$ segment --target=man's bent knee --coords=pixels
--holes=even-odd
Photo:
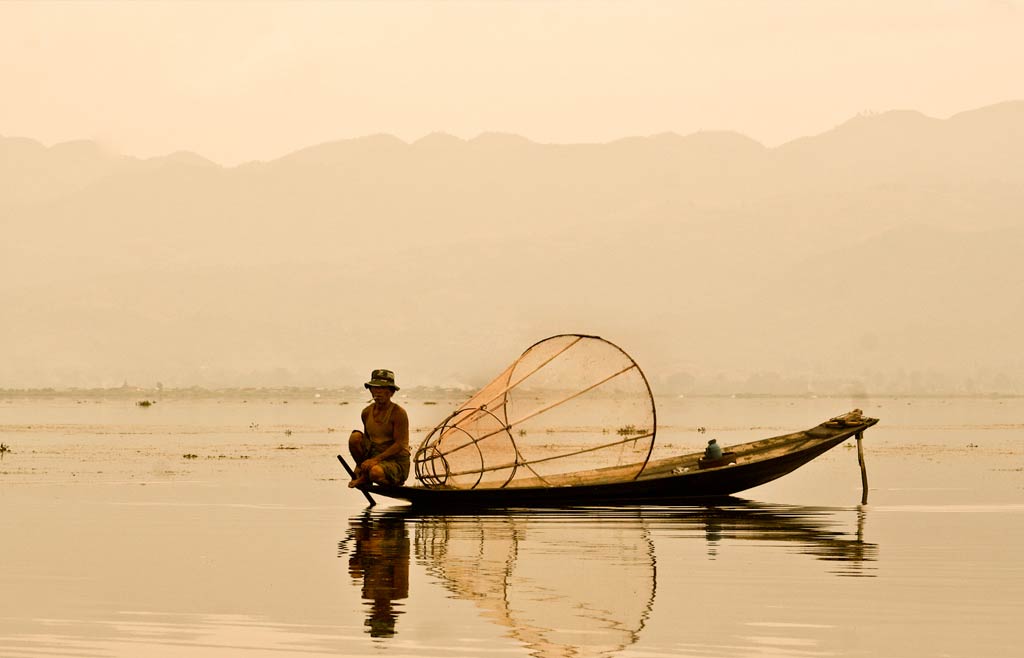
[[[379,464],[375,464],[369,471],[369,478],[374,482],[380,484],[387,484],[387,475],[384,469]]]
[[[365,457],[363,445],[364,441],[364,437],[363,433],[355,429],[350,435],[348,443],[350,453],[356,458],[361,461]]]

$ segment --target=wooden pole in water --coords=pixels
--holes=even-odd
[[[355,474],[340,453],[337,457],[351,478],[355,479]],[[371,507],[376,505],[375,501],[366,490],[360,487],[357,487],[365,497]]]
[[[864,505],[868,503],[868,489],[869,489],[863,450],[862,444],[863,434],[862,430],[856,433],[857,448],[858,450],[858,462],[860,467],[862,484],[862,499],[861,504]]]

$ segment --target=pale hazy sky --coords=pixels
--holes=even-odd
[[[1015,0],[848,2],[822,0],[631,2],[432,2],[0,3],[0,135],[30,137],[48,144],[73,139],[95,139],[129,155],[149,156],[190,149],[223,164],[274,158],[314,143],[386,132],[411,141],[437,130],[468,138],[486,131],[514,132],[540,142],[591,142],[670,131],[685,134],[704,129],[732,129],[770,145],[828,129],[860,112],[911,108],[939,118],[996,102],[1024,98],[1024,6]]]

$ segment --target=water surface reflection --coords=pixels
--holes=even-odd
[[[362,596],[369,608],[365,624],[372,637],[390,637],[395,634],[398,615],[402,612],[396,602],[409,597],[410,540],[405,518],[399,515],[374,515],[367,513],[352,519],[347,537],[339,543],[339,555],[349,554],[349,574],[362,588]]]
[[[721,543],[728,540],[751,541],[785,545],[793,548],[796,552],[834,563],[830,571],[839,576],[875,577],[873,562],[877,561],[878,546],[863,540],[866,515],[864,508],[857,508],[855,525],[851,530],[837,530],[838,513],[845,510],[815,507],[768,505],[739,500],[734,504],[708,507],[702,510],[690,510],[674,515],[669,512],[666,518],[670,518],[681,527],[702,530],[706,538],[708,556],[714,559]]]
[[[637,642],[654,609],[658,570],[657,543],[680,539],[704,541],[706,559],[716,560],[720,547],[729,542],[760,542],[766,550],[785,550],[829,562],[829,571],[838,576],[871,576],[878,546],[864,540],[864,511],[759,504],[732,497],[708,506],[645,508],[577,508],[538,512],[510,510],[458,515],[418,513],[407,508],[353,516],[347,538],[340,545],[341,555],[348,555],[351,575],[362,577],[363,597],[374,602],[368,624],[372,633],[395,634],[394,601],[408,596],[409,536],[412,532],[415,561],[433,580],[457,598],[473,602],[483,618],[506,629],[506,635],[519,642],[535,656],[610,656]],[[852,512],[857,516],[850,529],[836,528]]]

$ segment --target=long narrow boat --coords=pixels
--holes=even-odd
[[[852,437],[861,440],[864,430],[879,422],[855,410],[807,430],[723,448],[679,456],[661,456],[655,450],[657,417],[653,394],[640,366],[621,348],[597,336],[564,333],[535,343],[493,380],[447,416],[422,441],[413,456],[416,484],[409,486],[370,486],[363,491],[426,505],[446,507],[511,507],[661,503],[730,495],[775,480]]]
[[[367,490],[372,494],[408,501],[416,505],[446,508],[469,507],[543,507],[581,505],[672,504],[703,498],[727,496],[770,482],[791,472],[847,440],[856,437],[877,423],[877,419],[864,417],[856,410],[807,430],[726,447],[722,460],[707,462],[702,452],[648,462],[638,477],[622,477],[636,471],[636,465],[593,470],[546,478],[546,483],[529,479],[502,487],[408,486],[371,486]]]

